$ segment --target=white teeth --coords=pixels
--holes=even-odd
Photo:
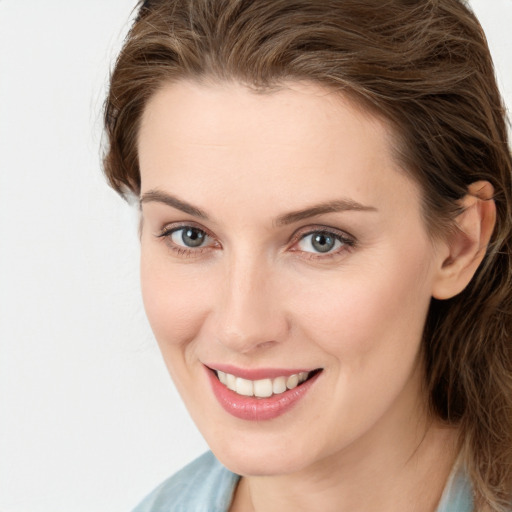
[[[278,377],[273,380],[273,393],[276,394],[280,394],[286,391],[286,378],[284,377]]]
[[[219,381],[229,389],[243,396],[255,396],[259,398],[266,398],[272,396],[272,394],[280,394],[295,388],[300,384],[307,380],[310,372],[302,372],[288,376],[289,377],[282,376],[272,379],[264,379],[253,381],[234,376],[234,375],[220,371],[216,371]]]
[[[254,396],[263,398],[272,396],[273,391],[273,385],[271,379],[264,379],[255,381],[253,386],[254,390]]]
[[[253,383],[252,381],[241,378],[236,378],[236,393],[245,396],[252,396],[254,395],[253,388]]]
[[[294,375],[289,376],[287,380],[286,385],[288,389],[294,389],[299,383],[299,376],[296,374],[292,374]]]
[[[228,388],[229,389],[233,391],[236,391],[236,378],[235,376],[230,374],[226,374],[226,385]]]

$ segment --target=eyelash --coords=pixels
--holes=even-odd
[[[313,226],[299,232],[292,237],[292,248],[310,236],[321,235],[333,238],[337,242],[341,242],[341,247],[335,250],[324,253],[318,252],[302,251],[299,249],[291,249],[292,252],[300,252],[302,257],[311,260],[324,260],[331,258],[339,257],[341,254],[351,250],[356,246],[356,240],[348,234],[333,228],[320,227],[315,227]]]
[[[291,252],[297,252],[301,253],[303,258],[310,260],[315,259],[319,259],[324,260],[338,256],[342,253],[352,250],[356,246],[356,242],[355,238],[342,231],[332,228],[327,228],[323,226],[312,226],[294,233],[291,239]],[[163,239],[168,247],[179,256],[186,257],[191,257],[198,256],[213,248],[215,249],[221,247],[217,241],[216,247],[211,245],[201,246],[194,248],[189,248],[175,244],[171,239],[172,235],[187,228],[199,231],[214,241],[216,238],[203,228],[189,223],[184,224],[164,227],[161,232],[154,236],[160,239]],[[333,238],[337,242],[343,244],[337,250],[324,253],[318,252],[303,251],[299,249],[292,248],[308,237],[314,235],[322,235]]]
[[[171,240],[172,235],[177,232],[189,228],[203,233],[214,241],[214,237],[207,231],[203,228],[193,225],[195,224],[186,223],[188,224],[175,225],[171,227],[165,226],[160,233],[155,236],[158,238],[163,239],[168,247],[179,256],[188,257],[198,256],[202,254],[206,251],[213,248],[210,245],[202,246],[195,248],[189,248],[177,245]],[[220,244],[216,244],[220,247]]]

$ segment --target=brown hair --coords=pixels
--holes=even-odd
[[[235,80],[262,91],[290,80],[305,80],[319,83],[347,94],[389,122],[396,134],[396,153],[403,168],[423,187],[425,220],[432,234],[447,232],[459,210],[457,202],[473,182],[486,179],[494,186],[498,220],[484,260],[471,284],[459,295],[447,301],[432,300],[424,335],[426,378],[433,413],[448,423],[459,425],[464,462],[473,484],[478,509],[501,511],[512,501],[512,182],[512,161],[507,142],[505,112],[495,80],[492,61],[482,29],[469,8],[459,0],[159,0],[143,3],[113,70],[105,111],[105,125],[109,145],[104,158],[104,170],[112,187],[123,195],[141,192],[136,142],[140,120],[147,101],[166,82],[182,79]]]

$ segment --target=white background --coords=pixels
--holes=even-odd
[[[159,482],[206,449],[168,377],[144,315],[139,291],[136,213],[108,188],[100,171],[101,109],[109,67],[125,35],[134,0],[0,0],[0,512],[127,512]],[[472,3],[486,31],[496,63],[499,81],[510,109],[512,102],[512,0],[476,0]]]

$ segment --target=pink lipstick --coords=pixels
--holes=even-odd
[[[319,377],[321,369],[311,371],[305,370],[265,369],[249,370],[238,369],[230,366],[215,366],[215,370],[205,365],[214,395],[226,412],[240,419],[251,421],[260,421],[273,419],[285,413],[295,406],[307,393]]]

